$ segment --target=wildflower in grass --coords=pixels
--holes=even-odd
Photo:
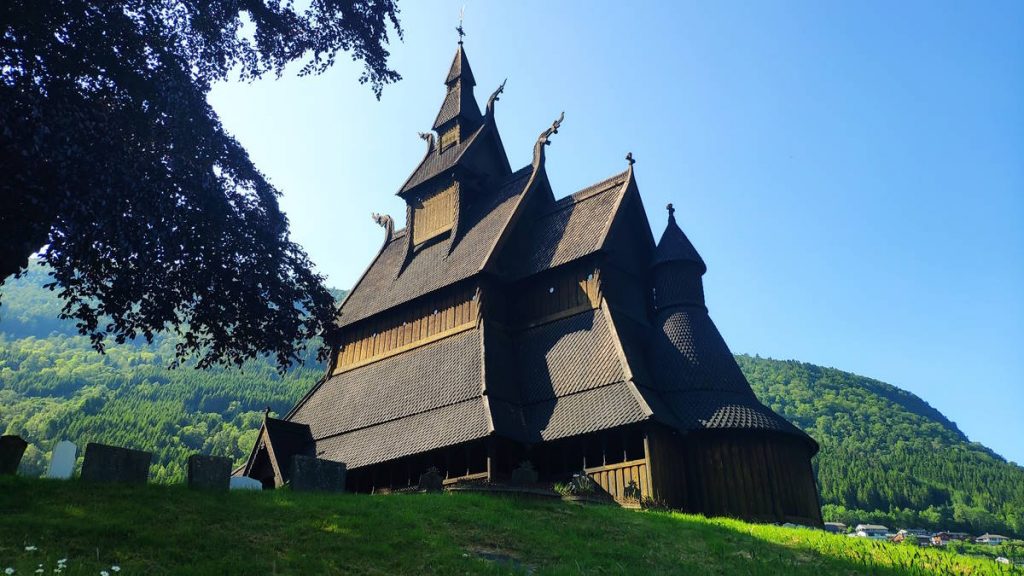
[[[113,565],[112,567],[111,565],[111,570],[116,573],[117,571],[118,573],[121,569],[119,565]]]
[[[15,573],[15,569],[13,567],[9,567],[5,569],[4,573],[8,576],[12,575]]]
[[[29,552],[36,551],[38,547],[34,546],[26,546],[25,549],[25,551]]]
[[[100,571],[100,576],[110,576],[109,572],[105,571]]]

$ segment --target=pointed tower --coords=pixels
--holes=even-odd
[[[669,214],[667,226],[657,246],[652,263],[652,276],[654,287],[654,304],[657,311],[675,306],[684,306],[705,307],[702,278],[707,269],[703,260],[676,222],[673,204],[668,204],[667,209]]]
[[[493,103],[501,88],[490,98],[487,116],[482,115],[474,95],[475,79],[461,39],[445,79],[446,95],[432,127],[433,132],[420,134],[427,142],[427,150],[423,159],[397,194],[407,202],[407,224],[410,231],[407,242],[407,254],[411,257],[416,247],[446,236],[454,241],[459,234],[459,224],[463,219],[463,210],[478,191],[487,185],[502,181],[511,171],[493,119]]]
[[[464,49],[463,43],[460,41],[445,82],[447,93],[432,127],[439,136],[438,147],[442,150],[459,143],[460,139],[474,133],[484,121],[473,93],[475,80]]]
[[[709,515],[723,515],[777,522],[792,522],[817,525],[822,522],[810,459],[819,448],[812,438],[759,402],[708,312],[705,303],[702,278],[708,267],[675,220],[673,205],[668,204],[668,223],[651,261],[654,321],[654,333],[648,352],[656,390],[677,420],[677,428],[684,432],[680,457],[689,478],[700,478],[700,486],[691,485],[684,508]]]

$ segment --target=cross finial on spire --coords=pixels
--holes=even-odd
[[[266,420],[267,417],[268,419],[271,412],[271,410],[270,406],[267,406],[264,411],[264,416]]]
[[[458,44],[463,45],[463,37],[466,35],[464,31],[463,24],[464,13],[465,5],[460,9],[459,24],[456,28],[459,38]]]
[[[632,166],[635,162],[632,152],[628,152],[625,158],[630,166]]]
[[[668,211],[669,217],[670,220],[674,220],[674,214],[675,210],[672,203],[668,203],[666,207],[667,211]]]

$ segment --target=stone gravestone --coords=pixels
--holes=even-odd
[[[0,475],[15,475],[23,455],[27,447],[27,442],[19,436],[13,435],[4,435],[0,437]]]
[[[153,455],[148,452],[94,443],[89,443],[86,448],[84,461],[81,474],[82,480],[94,482],[113,483],[131,483],[144,484],[148,481],[150,463]]]
[[[431,467],[421,474],[418,481],[419,489],[426,492],[439,492],[443,490],[443,479],[436,467]]]
[[[242,476],[240,477],[230,477],[229,482],[230,490],[262,490],[263,488],[262,483],[255,479],[248,477]]]
[[[68,479],[72,477],[74,471],[77,453],[77,448],[75,444],[66,440],[57,443],[53,449],[47,475],[48,478],[61,479]]]
[[[320,459],[311,456],[295,455],[292,459],[291,465],[290,486],[293,491],[302,492],[318,491],[323,492],[344,492],[347,472],[346,464],[338,462]]]
[[[226,457],[222,457],[194,454],[189,456],[187,463],[187,484],[189,488],[227,491],[229,487],[232,460]]]
[[[521,486],[531,485],[537,483],[538,479],[538,474],[530,461],[525,460],[521,462],[519,466],[512,471],[510,482],[514,485]]]

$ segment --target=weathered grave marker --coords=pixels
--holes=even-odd
[[[347,466],[343,463],[320,459],[311,456],[295,455],[292,459],[291,467],[290,484],[293,491],[343,492],[345,488]]]
[[[242,477],[230,477],[229,484],[230,490],[262,490],[263,487],[261,482],[253,478],[241,476]]]
[[[148,481],[150,463],[153,455],[148,452],[94,443],[89,443],[86,448],[81,477],[84,481],[111,483],[133,483],[144,484]]]
[[[77,448],[75,444],[66,440],[57,443],[53,449],[47,475],[48,478],[61,479],[68,479],[72,477],[75,467],[77,452]]]
[[[538,479],[538,474],[530,461],[525,460],[520,463],[520,465],[512,471],[511,478],[511,484],[521,486],[531,485],[537,483]]]
[[[230,458],[197,454],[189,455],[187,463],[187,484],[189,488],[215,490],[228,490],[230,479],[232,462]]]
[[[419,489],[428,492],[439,492],[443,490],[443,479],[436,467],[431,467],[421,474],[418,481]]]
[[[15,475],[23,455],[28,445],[26,441],[19,436],[15,435],[4,435],[0,437],[0,475]]]

